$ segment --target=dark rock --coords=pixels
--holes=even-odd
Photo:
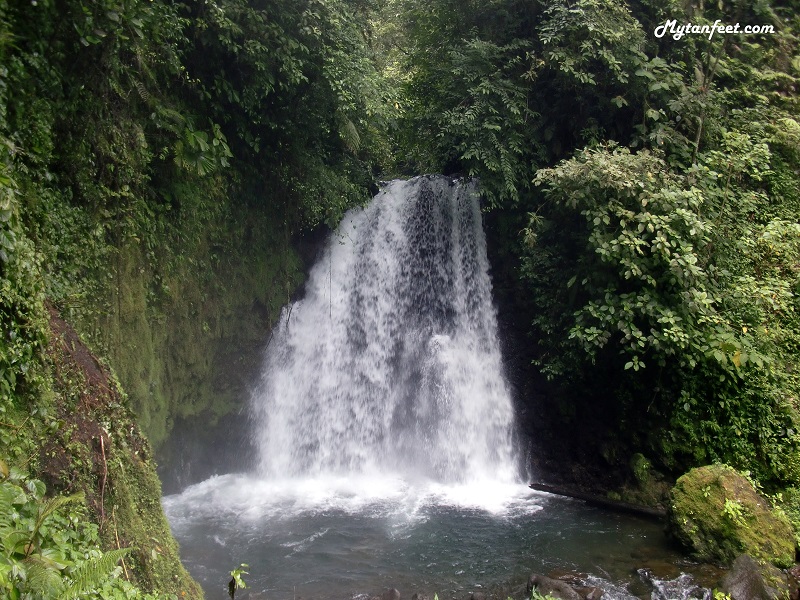
[[[473,592],[470,596],[470,600],[486,600],[486,594],[482,592]]]
[[[603,590],[597,587],[592,587],[585,595],[585,600],[600,600],[604,594]]]
[[[790,589],[790,600],[800,600],[800,564],[797,564],[788,570],[788,582]]]
[[[774,600],[788,596],[789,587],[782,572],[773,566],[766,563],[762,565],[748,555],[741,555],[734,562],[731,568],[722,581],[722,589],[734,600]]]
[[[384,591],[381,596],[379,600],[400,600],[401,596],[400,592],[396,588],[392,588]]]
[[[532,575],[529,579],[526,591],[529,598],[534,590],[539,594],[543,596],[547,595],[560,600],[583,600],[579,594],[569,585],[561,581],[540,575]]]

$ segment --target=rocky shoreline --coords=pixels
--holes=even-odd
[[[781,571],[773,567],[772,579],[764,577],[764,566],[748,555],[741,555],[728,570],[710,565],[686,564],[694,573],[682,572],[661,573],[646,567],[637,569],[630,582],[615,582],[593,574],[553,571],[547,575],[532,574],[526,583],[464,593],[414,593],[409,600],[630,600],[760,600],[797,599],[800,594],[800,567]],[[405,600],[399,590],[391,588],[378,595],[356,594],[350,600]],[[246,600],[260,600],[262,595],[252,594]]]
[[[641,566],[632,571],[627,581],[621,581],[603,572],[602,567],[598,566],[599,573],[585,573],[555,568],[546,573],[532,573],[526,581],[510,582],[506,585],[460,591],[444,590],[407,593],[394,588],[387,589],[379,594],[353,594],[348,600],[540,600],[690,600],[798,600],[800,596],[800,565],[783,570],[770,566],[765,572],[765,565],[746,555],[741,555],[727,568],[707,563],[698,563],[687,560],[678,564],[655,557],[641,556]],[[267,593],[244,590],[236,595],[236,600],[264,600],[274,597]],[[321,600],[297,597],[292,600]]]

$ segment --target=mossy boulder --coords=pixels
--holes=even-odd
[[[771,600],[790,598],[790,589],[786,575],[771,564],[762,564],[747,555],[741,555],[734,562],[730,569],[721,582],[722,591],[727,594],[733,600]]]
[[[678,541],[698,560],[726,564],[732,563],[736,557],[744,553],[780,567],[787,567],[794,563],[795,551],[794,535],[788,519],[782,512],[774,510],[766,500],[758,494],[748,480],[727,465],[712,465],[693,469],[681,477],[671,491],[668,515],[670,533]]]

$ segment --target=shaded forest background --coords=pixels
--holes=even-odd
[[[52,314],[59,313],[113,372],[139,425],[165,464],[182,461],[169,440],[185,442],[197,432],[243,430],[247,385],[282,306],[298,291],[317,240],[350,208],[367,202],[380,179],[435,171],[481,179],[501,323],[512,342],[512,371],[524,430],[539,442],[543,469],[549,452],[622,474],[636,452],[672,478],[697,465],[721,461],[745,471],[767,491],[781,492],[787,509],[800,516],[800,315],[800,162],[798,4],[747,0],[719,3],[508,0],[225,0],[176,3],[160,0],[0,0],[0,465],[34,506],[45,497],[22,484],[43,471],[42,439],[55,436],[65,448],[73,444],[75,424],[64,418],[71,395],[47,342],[53,338]],[[771,25],[772,34],[655,36],[654,29],[671,18],[679,23]],[[100,487],[103,473],[87,470],[85,486]],[[79,484],[53,480],[50,488],[72,493]],[[160,591],[158,578],[140,578],[142,590]],[[0,565],[0,584],[11,590],[12,571]],[[119,423],[97,410],[109,436]]]

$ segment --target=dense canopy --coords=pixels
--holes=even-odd
[[[637,451],[674,478],[691,467],[720,461],[746,472],[769,492],[781,491],[789,512],[800,516],[800,141],[798,101],[800,12],[796,3],[759,0],[707,3],[594,0],[106,0],[0,0],[0,464],[9,502],[45,502],[37,483],[24,500],[15,487],[37,475],[41,441],[47,434],[69,438],[60,416],[68,395],[48,346],[50,308],[61,313],[116,372],[143,429],[158,451],[177,425],[215,424],[236,411],[236,386],[222,375],[248,345],[252,354],[303,277],[297,241],[338,222],[345,210],[369,199],[379,180],[431,171],[478,177],[483,193],[501,311],[525,334],[515,351],[534,366],[522,374],[546,390],[548,400],[537,405],[557,434],[591,425],[579,451],[620,471]],[[41,584],[67,590],[70,569],[23,578],[31,553],[0,538],[0,589],[18,594]],[[138,578],[145,591],[160,592],[147,577]],[[522,410],[532,410],[532,398],[520,397]],[[100,486],[96,473],[81,486]]]

